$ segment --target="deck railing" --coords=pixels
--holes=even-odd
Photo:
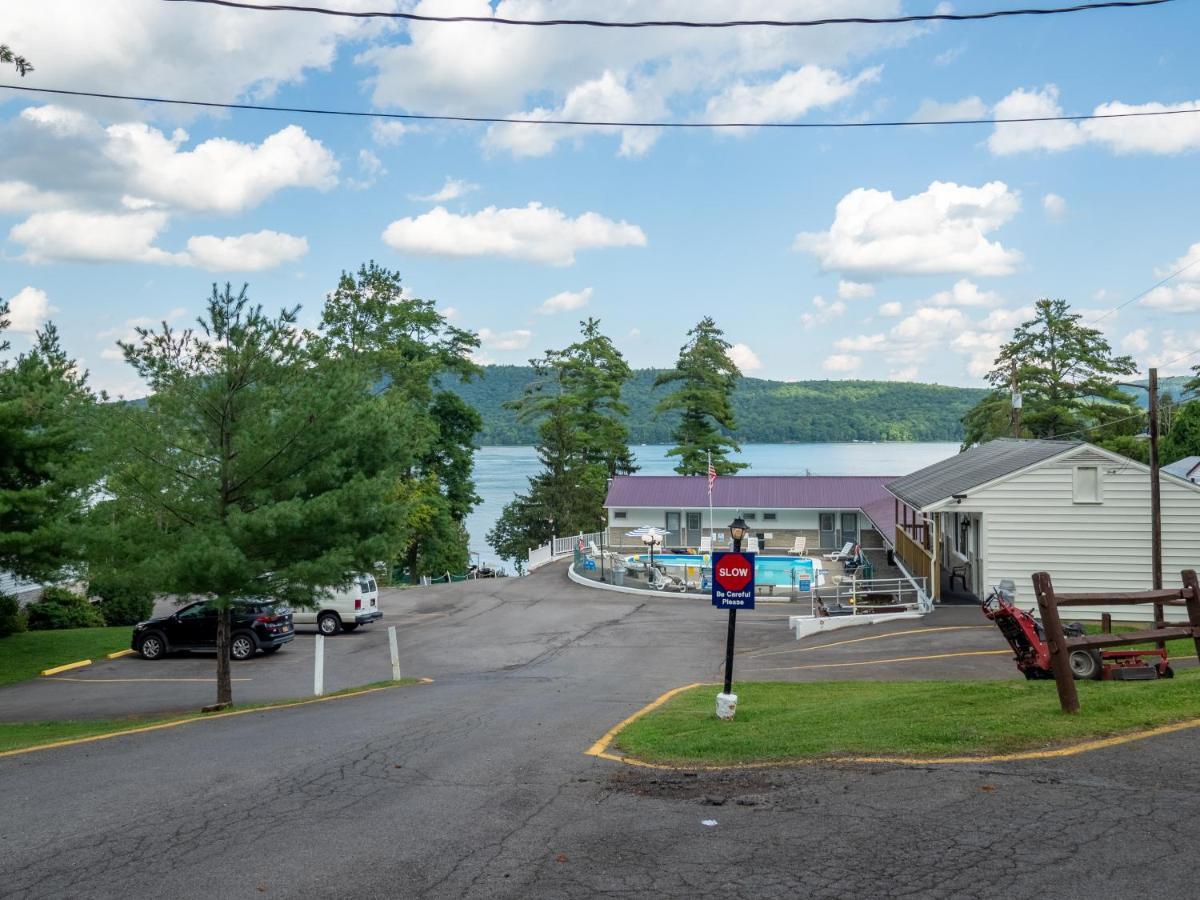
[[[529,550],[527,556],[526,571],[531,571],[556,559],[571,555],[581,542],[586,551],[592,542],[603,547],[604,532],[593,532],[591,533],[580,533],[573,536],[563,537],[554,537],[547,543]]]

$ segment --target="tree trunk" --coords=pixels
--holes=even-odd
[[[217,706],[228,706],[232,704],[231,670],[230,663],[231,611],[227,605],[218,612],[217,623],[217,695],[216,702]]]

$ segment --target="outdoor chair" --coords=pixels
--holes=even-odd
[[[804,536],[799,536],[795,538],[793,547],[788,551],[790,555],[805,555],[806,553],[807,538]]]
[[[851,542],[846,542],[841,550],[825,554],[824,559],[832,561],[842,561],[853,557],[855,545]]]
[[[602,553],[593,540],[588,542],[588,547],[590,555],[594,558],[599,558],[602,554]]]
[[[678,578],[668,574],[663,570],[656,566],[651,568],[650,573],[650,586],[658,590],[674,589],[685,590],[687,586]]]

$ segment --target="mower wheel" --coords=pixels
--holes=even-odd
[[[1174,677],[1175,674],[1173,668],[1168,664],[1163,670],[1160,677],[1169,679]]]
[[[1093,651],[1076,650],[1070,653],[1069,661],[1074,680],[1095,680],[1100,678],[1103,670],[1099,654]]]

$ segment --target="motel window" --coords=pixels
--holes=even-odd
[[[777,520],[777,513],[764,513],[762,518],[766,521],[773,521]]]
[[[627,518],[627,511],[615,511],[613,514],[614,519],[623,520]]]
[[[757,513],[748,512],[743,514],[744,520],[749,521],[753,521],[757,520]]]
[[[1073,494],[1073,501],[1078,504],[1097,504],[1102,503],[1099,466],[1079,466],[1074,469]]]

